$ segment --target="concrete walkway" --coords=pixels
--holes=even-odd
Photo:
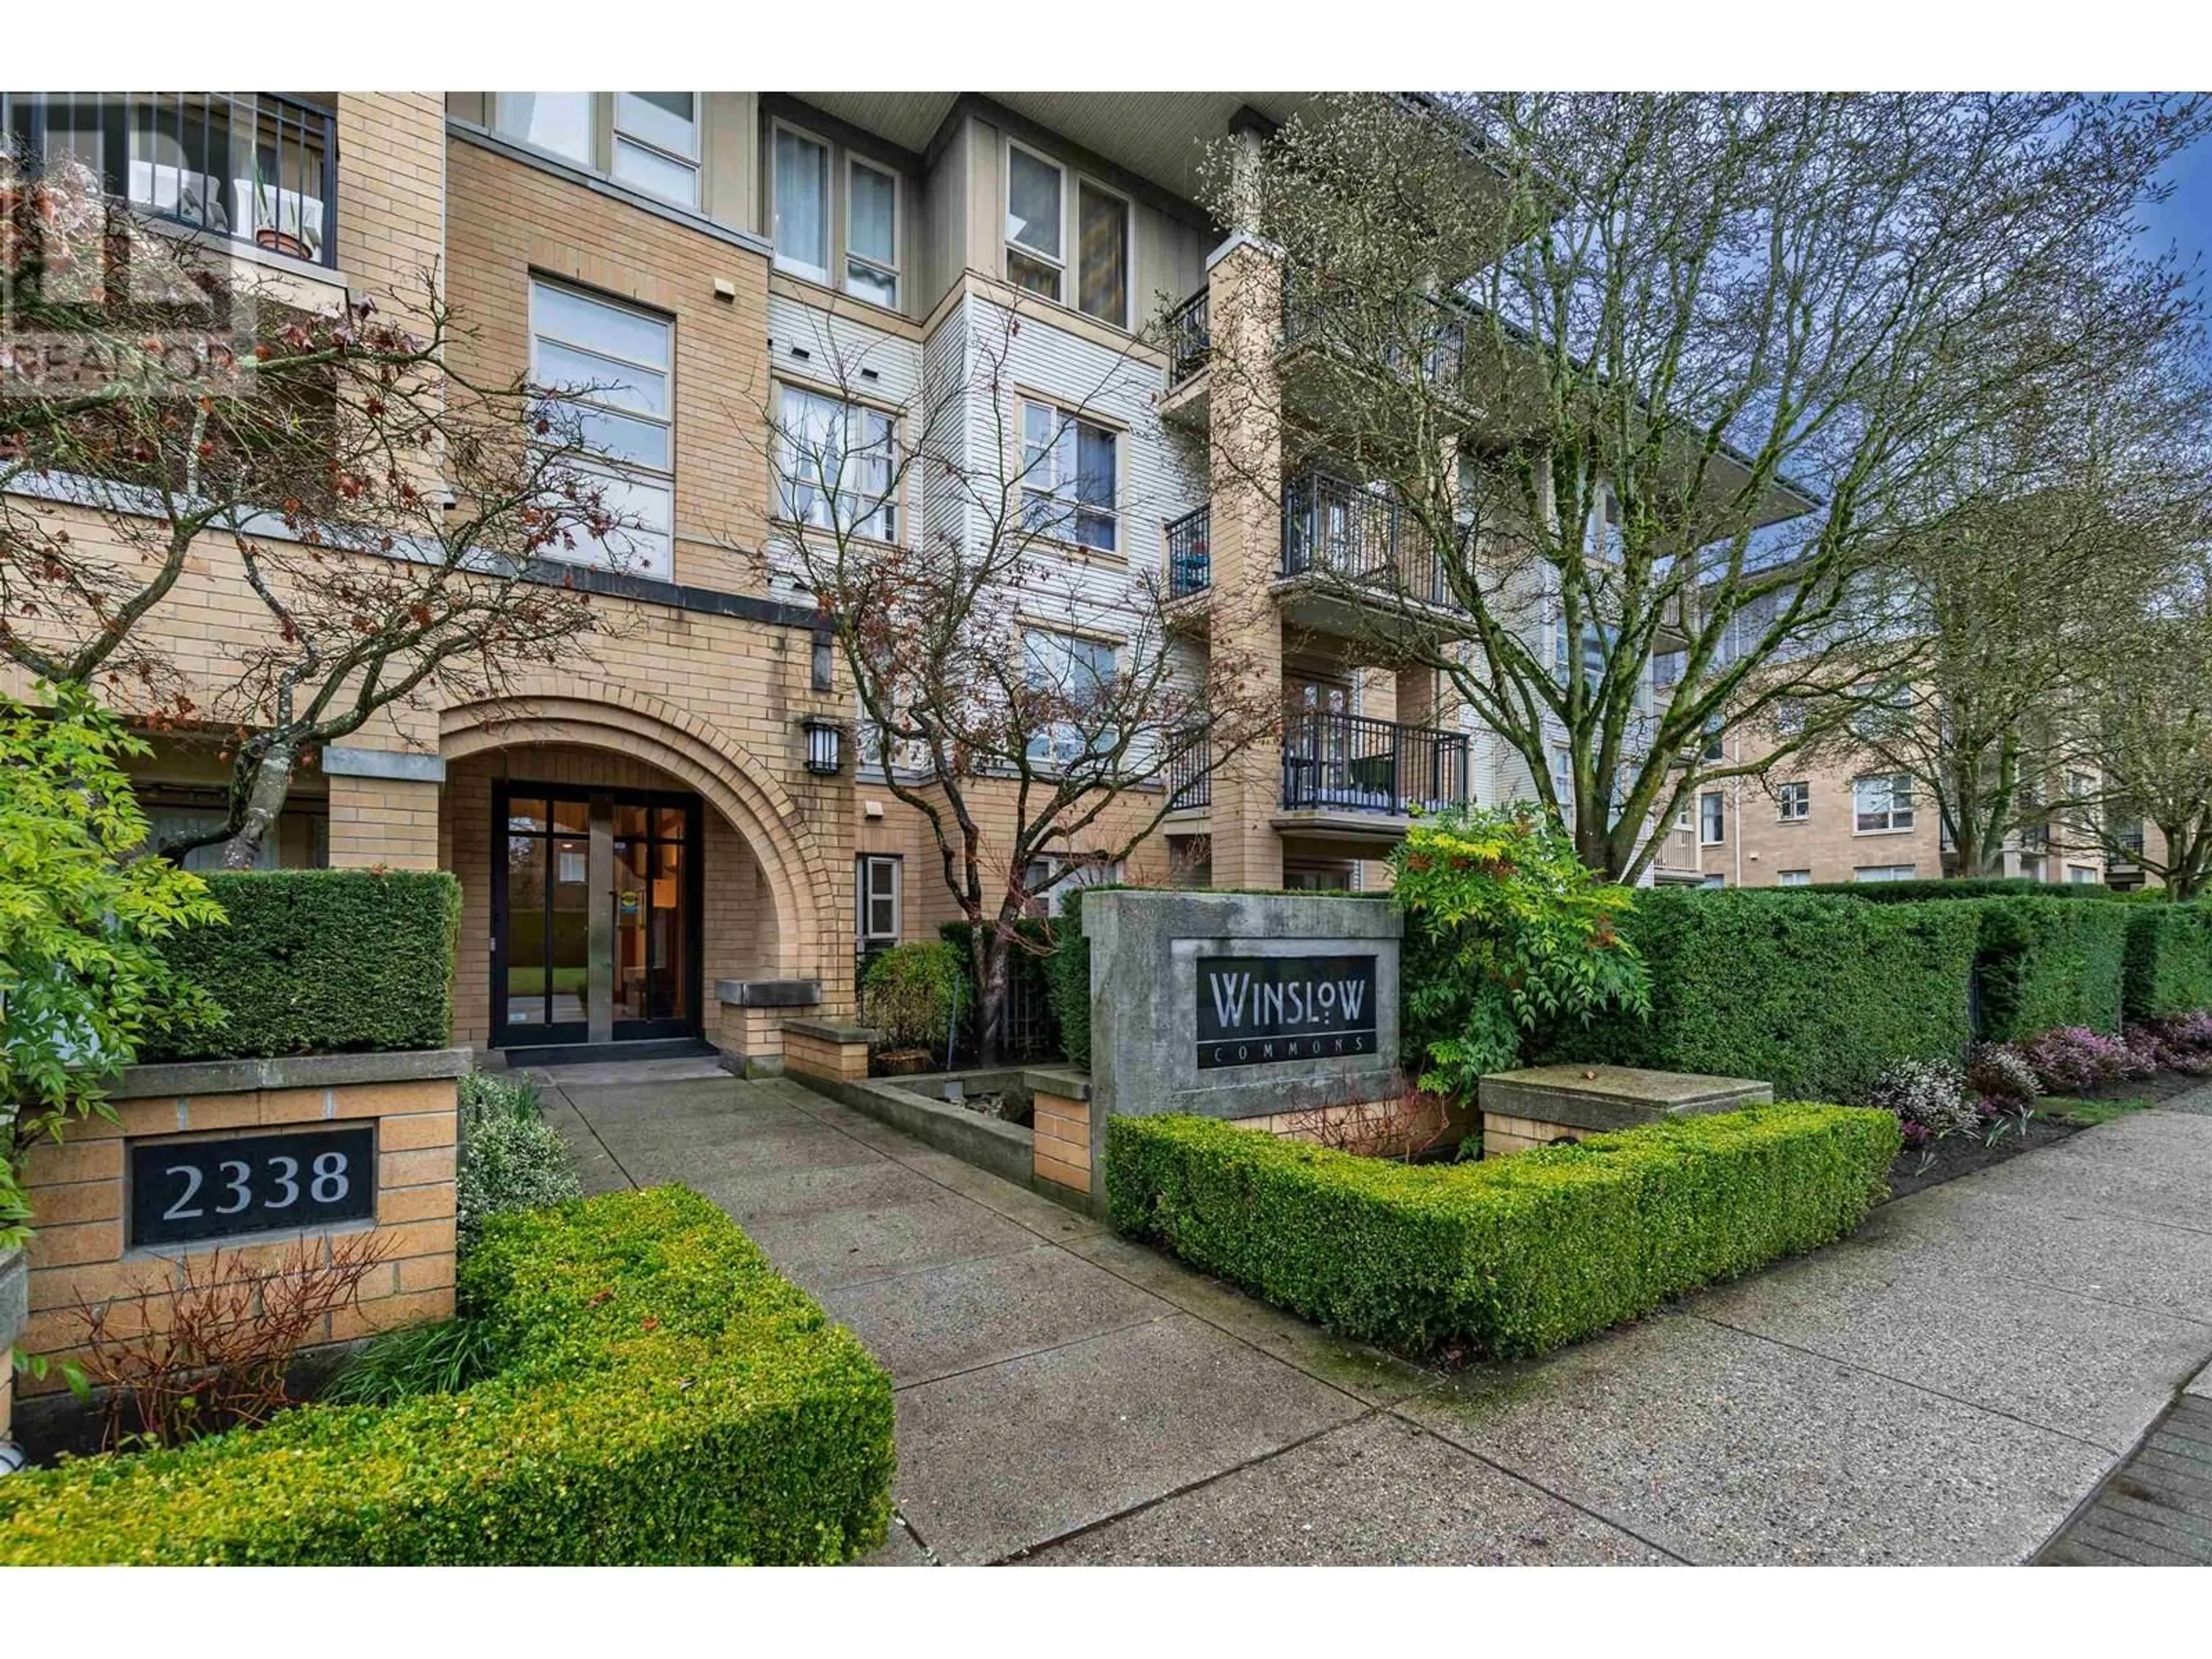
[[[877,1563],[1358,1563],[2018,1562],[2035,1555],[2140,1439],[2212,1352],[2212,1117],[2171,1109],[2129,1118],[1882,1208],[1856,1237],[1538,1363],[1439,1376],[1337,1340],[788,1081],[741,1083],[691,1061],[543,1072],[550,1116],[578,1150],[588,1191],[680,1180],[714,1199],[887,1364],[897,1383],[898,1524]]]

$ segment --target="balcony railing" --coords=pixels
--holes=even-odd
[[[72,154],[86,164],[108,192],[155,218],[326,265],[336,263],[336,116],[327,109],[271,93],[0,93],[0,126],[21,155],[47,163]]]
[[[1182,811],[1208,807],[1211,804],[1212,763],[1210,738],[1200,732],[1192,743],[1171,757],[1167,772],[1167,784],[1170,793],[1170,811]]]
[[[1202,287],[1169,313],[1165,322],[1166,345],[1170,360],[1168,380],[1170,390],[1198,373],[1210,360],[1211,346],[1207,289]]]
[[[1467,735],[1348,714],[1309,710],[1292,714],[1286,720],[1283,747],[1283,805],[1286,810],[1320,809],[1399,816],[1415,811],[1437,811],[1469,800],[1469,750]]]
[[[1202,591],[1211,586],[1210,539],[1210,505],[1203,505],[1166,525],[1170,598],[1179,599]]]
[[[1431,605],[1458,608],[1443,567],[1432,544],[1393,499],[1314,468],[1292,477],[1285,484],[1283,499],[1281,574],[1287,578],[1318,574],[1370,585],[1391,594]]]

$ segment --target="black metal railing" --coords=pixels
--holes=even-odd
[[[1211,586],[1210,541],[1210,505],[1203,505],[1169,523],[1165,527],[1170,598],[1179,599],[1204,590]]]
[[[1206,807],[1211,805],[1212,759],[1209,737],[1202,732],[1170,757],[1165,779],[1170,793],[1170,810],[1180,811]]]
[[[1164,325],[1169,360],[1168,384],[1170,390],[1198,373],[1210,362],[1211,344],[1207,289],[1202,287],[1169,313]]]
[[[1393,498],[1332,475],[1317,467],[1310,467],[1287,480],[1283,495],[1281,573],[1285,578],[1316,574],[1355,581],[1420,604],[1459,609],[1437,548]]]
[[[336,260],[336,121],[331,110],[271,93],[0,93],[0,131],[35,165],[73,155],[90,168],[107,193],[158,219],[330,266]]]
[[[1286,810],[1323,809],[1391,815],[1440,811],[1469,800],[1469,748],[1467,735],[1348,714],[1306,709],[1286,719],[1283,745],[1283,805]]]

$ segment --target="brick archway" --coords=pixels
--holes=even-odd
[[[775,913],[778,976],[837,981],[829,951],[835,939],[835,878],[820,846],[792,797],[757,759],[718,730],[665,701],[622,686],[568,679],[557,684],[527,682],[508,696],[452,707],[440,714],[440,755],[450,763],[475,755],[523,745],[569,745],[607,750],[647,763],[695,790],[743,836],[762,867]]]

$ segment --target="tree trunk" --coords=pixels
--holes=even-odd
[[[1010,985],[1010,962],[1012,951],[1017,947],[1009,933],[996,925],[988,930],[977,1013],[977,1065],[988,1068],[1001,1063]]]
[[[282,811],[299,754],[297,743],[287,742],[272,746],[260,759],[252,779],[245,815],[236,832],[222,847],[222,863],[226,870],[250,870],[255,867],[262,844]]]

